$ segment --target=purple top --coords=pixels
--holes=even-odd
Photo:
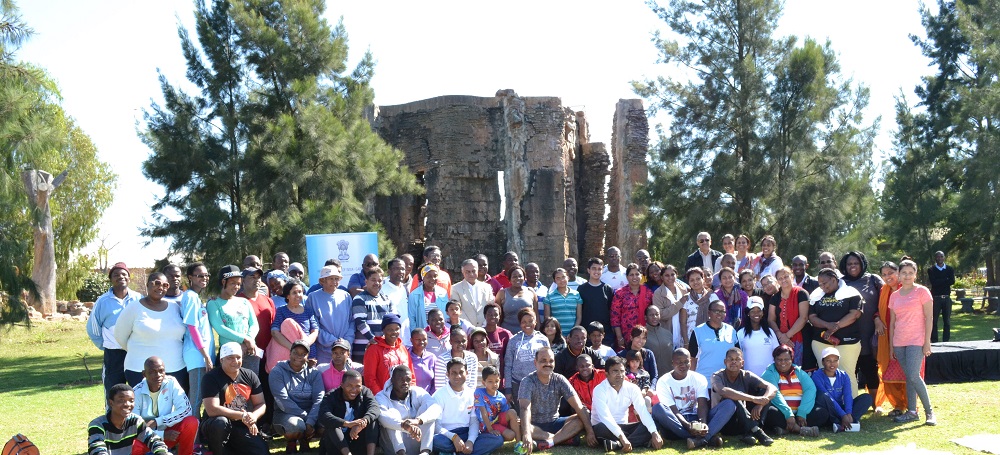
[[[435,380],[436,356],[425,349],[423,353],[423,357],[419,357],[412,352],[412,348],[409,348],[408,351],[413,364],[414,378],[416,385],[422,388],[430,394],[432,394],[436,391]]]

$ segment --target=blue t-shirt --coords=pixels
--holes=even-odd
[[[180,303],[182,322],[186,325],[194,326],[209,354],[214,356],[214,338],[208,316],[207,307],[194,290],[188,290],[181,294]],[[202,368],[206,367],[204,359],[191,337],[190,331],[185,326],[182,354],[186,369]]]
[[[489,422],[484,422],[480,421],[480,432],[488,431],[488,427],[498,422],[498,419],[501,414],[506,412],[510,409],[509,404],[505,396],[498,390],[496,394],[491,396],[484,387],[478,387],[474,393],[475,406],[478,418],[481,414],[481,409],[486,409],[489,420]]]

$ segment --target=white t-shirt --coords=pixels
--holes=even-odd
[[[659,379],[656,386],[656,392],[660,402],[669,408],[672,405],[676,405],[680,413],[684,415],[697,414],[697,398],[709,398],[707,378],[691,369],[683,380],[676,380],[669,371]]]
[[[749,336],[744,334],[744,330],[741,328],[736,331],[737,342],[742,350],[744,358],[744,369],[750,371],[759,376],[761,376],[769,365],[773,362],[772,352],[780,344],[773,329],[768,337],[762,329],[752,332]]]
[[[601,277],[601,281],[611,287],[615,291],[616,291],[627,284],[627,280],[624,267],[619,266],[618,272],[612,272],[605,266]]]

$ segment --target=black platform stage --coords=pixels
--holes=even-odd
[[[1000,380],[1000,342],[986,341],[972,341],[968,342],[947,342],[933,343],[932,348],[933,354],[927,358],[925,366],[925,383],[932,384],[968,382],[990,380]]]

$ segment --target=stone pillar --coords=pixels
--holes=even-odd
[[[648,134],[648,123],[641,99],[621,99],[617,104],[614,118],[611,153],[613,158],[609,188],[609,197],[610,213],[608,218],[605,242],[607,246],[617,246],[621,249],[623,258],[631,258],[638,249],[646,248],[647,240],[644,231],[635,227],[635,219],[642,209],[633,202],[632,195],[636,182],[647,182],[648,174],[646,159],[649,141]]]
[[[605,236],[605,227],[606,195],[605,191],[606,179],[610,171],[610,157],[603,143],[587,143],[580,146],[581,153],[579,178],[577,182],[577,223],[579,235],[578,245],[579,253],[578,261],[582,271],[586,266],[586,260],[592,257],[603,255]]]

